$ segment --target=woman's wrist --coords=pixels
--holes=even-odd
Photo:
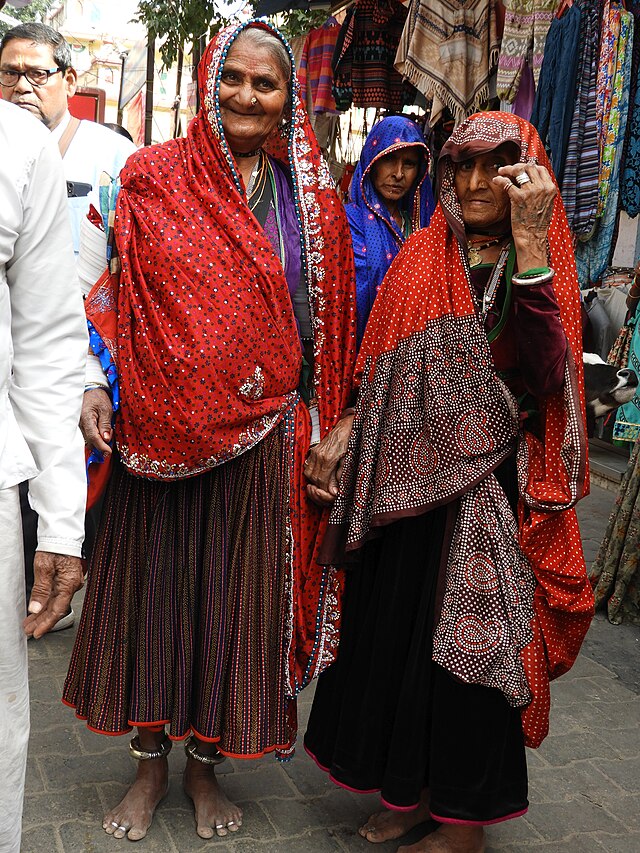
[[[512,275],[512,282],[519,286],[527,286],[548,284],[553,281],[554,275],[554,271],[550,266],[533,268]]]

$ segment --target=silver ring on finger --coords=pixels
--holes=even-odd
[[[531,182],[531,178],[525,171],[515,176],[515,180],[519,187],[522,187],[525,183]]]

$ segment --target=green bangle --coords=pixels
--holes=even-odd
[[[542,267],[538,268],[531,268],[525,272],[521,272],[517,273],[519,278],[525,278],[537,277],[543,275],[548,275],[552,270],[548,267]]]

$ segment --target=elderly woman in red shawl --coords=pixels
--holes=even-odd
[[[473,116],[458,127],[444,147],[438,166],[439,202],[429,226],[409,239],[391,267],[373,308],[356,367],[360,390],[347,454],[341,465],[340,488],[320,558],[326,562],[359,557],[347,573],[338,661],[320,677],[304,745],[336,783],[355,791],[380,791],[384,808],[359,829],[371,843],[397,838],[431,817],[440,826],[402,853],[481,853],[485,848],[484,826],[524,814],[528,806],[525,745],[537,747],[548,732],[549,680],[570,669],[594,611],[573,507],[588,489],[582,391],[579,295],[571,242],[563,206],[536,130],[517,116],[491,112]],[[313,487],[331,499],[331,484],[317,475]]]
[[[107,834],[136,841],[144,836],[168,787],[167,755],[174,741],[184,741],[187,758],[183,786],[194,804],[198,835],[205,839],[239,829],[243,812],[218,787],[214,769],[225,757],[252,758],[271,752],[290,757],[296,733],[295,695],[335,657],[339,616],[337,572],[318,565],[315,550],[328,520],[307,496],[302,470],[314,432],[323,439],[313,453],[327,464],[347,447],[340,415],[350,394],[355,342],[355,287],[348,224],[298,96],[290,49],[278,33],[262,22],[222,30],[208,48],[198,71],[202,107],[183,138],[140,150],[122,172],[113,232],[122,272],[101,277],[86,300],[92,348],[105,372],[88,385],[82,424],[87,444],[109,454],[111,407],[117,408],[114,451],[101,524],[89,572],[86,598],[63,696],[93,731],[114,735],[138,729],[130,744],[138,775],[122,801],[107,813],[102,824]]]

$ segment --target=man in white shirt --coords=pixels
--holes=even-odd
[[[77,86],[77,72],[73,69],[70,47],[60,34],[43,23],[25,23],[10,29],[0,41],[0,86],[2,97],[34,115],[50,130],[62,152],[65,175],[69,185],[68,203],[71,215],[75,254],[79,251],[80,226],[89,209],[89,192],[97,190],[101,173],[105,172],[114,177],[118,175],[127,159],[137,148],[128,139],[94,122],[72,118],[68,109],[68,100],[75,94]]]
[[[29,722],[26,634],[39,638],[66,612],[73,594],[82,584],[81,552],[86,489],[83,448],[78,426],[84,387],[87,335],[82,299],[76,276],[60,155],[51,136],[30,115],[0,100],[0,325],[0,591],[0,812],[2,816],[1,853],[19,853]],[[26,479],[30,482],[31,500],[39,516],[34,585],[26,621],[23,552],[18,484]]]
[[[79,121],[71,116],[68,109],[68,101],[76,92],[77,74],[73,68],[70,48],[62,35],[43,23],[26,23],[16,26],[7,32],[0,43],[0,87],[2,97],[35,116],[50,131],[60,150],[68,189],[68,206],[70,215],[74,249],[77,257],[79,250],[81,225],[88,212],[91,199],[96,206],[100,175],[104,172],[117,177],[128,156],[137,149],[128,139],[92,121]],[[32,582],[37,518],[29,506],[26,484],[20,489],[23,517],[27,594]],[[100,510],[97,506],[88,516],[86,549],[90,551]],[[68,613],[63,616],[55,630],[71,627],[74,621],[74,611],[69,607]]]

